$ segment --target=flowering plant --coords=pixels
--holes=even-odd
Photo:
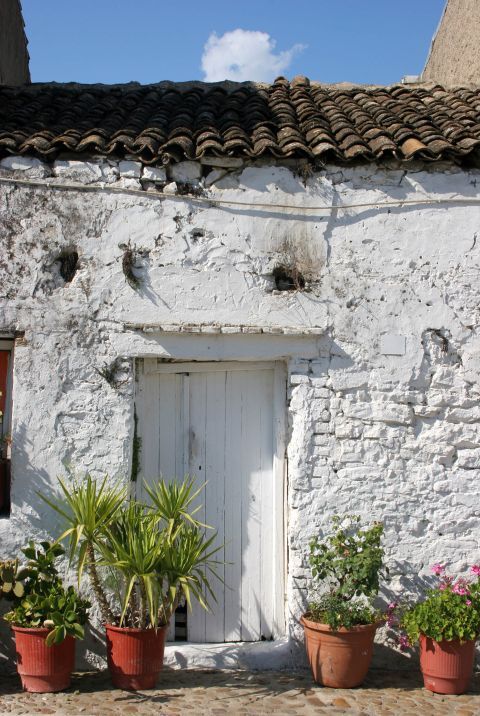
[[[439,582],[437,586],[427,591],[425,599],[412,606],[399,611],[399,615],[395,617],[396,602],[389,605],[387,622],[391,627],[395,622],[405,631],[406,635],[399,638],[400,646],[404,648],[416,642],[421,634],[431,638],[437,642],[457,640],[462,642],[476,639],[480,632],[480,565],[473,565],[470,571],[476,577],[476,581],[467,579],[463,577],[454,577],[448,574],[444,565],[437,563],[432,566],[433,573],[438,577]]]
[[[335,630],[344,627],[348,629],[356,625],[373,623],[379,619],[380,615],[372,606],[372,599],[377,595],[379,588],[379,576],[383,559],[383,550],[381,543],[383,525],[378,522],[364,528],[360,526],[360,516],[348,515],[344,517],[336,516],[332,517],[333,533],[323,541],[316,537],[311,540],[309,558],[313,580],[322,592],[316,600],[310,602],[306,616],[313,621],[326,624]]]

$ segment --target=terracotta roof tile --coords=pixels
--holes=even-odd
[[[418,157],[432,161],[443,159],[459,161],[468,154],[480,155],[480,89],[463,88],[445,89],[437,85],[399,85],[388,87],[331,86],[312,83],[300,75],[291,81],[279,77],[272,85],[239,84],[167,83],[144,86],[134,84],[113,86],[42,84],[16,88],[0,87],[0,155],[32,153],[51,160],[61,152],[77,154],[131,155],[146,163],[177,161],[213,155],[251,158],[264,157],[308,157],[341,162],[378,161],[392,157],[402,160]]]

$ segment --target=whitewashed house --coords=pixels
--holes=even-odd
[[[0,89],[0,389],[6,396],[2,433],[10,435],[11,490],[4,479],[0,541],[4,556],[15,555],[28,539],[55,535],[57,520],[36,493],[51,494],[67,463],[95,475],[122,476],[140,496],[143,480],[192,474],[206,483],[204,516],[225,543],[225,583],[213,615],[188,615],[187,638],[199,647],[176,644],[167,650],[170,663],[288,665],[298,659],[299,616],[305,605],[309,541],[337,513],[353,512],[385,522],[385,541],[391,573],[388,594],[396,593],[440,559],[461,570],[480,557],[480,333],[480,171],[480,91],[425,84],[392,87],[326,86],[298,77],[290,83],[281,77],[271,85],[202,83],[115,86],[41,85]],[[99,647],[89,643],[91,660]]]

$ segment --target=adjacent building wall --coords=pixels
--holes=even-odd
[[[422,76],[423,80],[437,82],[446,86],[480,84],[480,3],[476,0],[448,0],[437,31],[433,39],[428,58]]]
[[[29,57],[27,49],[27,40],[25,34],[21,6],[19,0],[1,0],[0,5],[0,84],[9,85],[21,85],[30,82],[29,63]]]
[[[298,618],[307,600],[309,538],[328,527],[331,514],[352,512],[385,522],[385,546],[390,575],[383,597],[413,593],[428,579],[430,564],[440,561],[461,572],[480,559],[480,398],[479,275],[480,173],[447,166],[328,168],[313,175],[279,166],[252,166],[230,171],[215,168],[200,184],[201,166],[191,163],[178,164],[167,179],[164,169],[143,168],[135,162],[56,162],[53,169],[32,158],[12,158],[0,161],[0,260],[0,330],[9,336],[21,330],[16,340],[12,440],[13,482],[11,518],[0,520],[0,540],[4,556],[16,554],[27,538],[49,538],[59,529],[56,519],[36,493],[51,492],[66,463],[95,474],[130,477],[136,358],[282,358],[288,368],[288,503],[286,528],[288,553],[286,649],[278,651],[286,665],[302,659]],[[307,282],[299,290],[281,291],[274,285],[277,266],[298,270]],[[62,257],[75,251],[79,254],[78,267],[70,281],[61,276]],[[128,249],[137,287],[128,284],[124,259]],[[264,644],[259,666],[277,665]],[[14,177],[40,183],[40,187],[8,183]],[[88,643],[90,661],[102,650],[96,642]],[[115,382],[106,380],[104,367],[115,367]],[[49,180],[63,185],[64,189],[47,187]]]

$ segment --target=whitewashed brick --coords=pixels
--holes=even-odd
[[[329,373],[332,386],[335,391],[341,391],[364,387],[368,385],[369,377],[369,373],[365,371],[359,372],[343,372],[331,371]]]
[[[140,162],[124,160],[119,162],[119,168],[120,176],[124,178],[135,179],[139,179],[142,173],[142,166]]]
[[[144,166],[142,174],[142,179],[154,182],[162,183],[167,181],[167,176],[166,171],[164,167]]]
[[[447,421],[462,423],[471,423],[480,422],[480,406],[476,406],[468,409],[459,408],[455,408],[447,411],[446,416]]]
[[[183,183],[188,183],[197,182],[202,177],[202,168],[200,163],[192,161],[184,161],[171,165],[170,172],[171,179],[176,182]]]
[[[227,170],[218,169],[214,169],[206,176],[204,182],[206,187],[210,187],[218,181],[222,179],[227,173]]]
[[[380,343],[380,353],[387,355],[394,355],[401,356],[405,354],[406,350],[406,340],[405,336],[398,335],[394,334],[386,334],[381,336]]]
[[[294,374],[290,376],[290,383],[293,387],[294,386],[302,384],[309,384],[310,380],[308,376],[306,375],[296,374]]]
[[[42,161],[36,158],[28,156],[10,156],[0,160],[0,168],[8,171],[17,172],[21,172],[24,176],[32,178],[43,178],[49,176],[51,173],[50,168]]]
[[[480,449],[462,449],[458,451],[457,463],[459,467],[464,468],[476,469],[480,469]]]
[[[167,183],[163,188],[163,193],[166,194],[176,194],[178,189],[177,184],[175,181],[174,181]]]
[[[88,184],[96,182],[100,182],[103,178],[103,174],[101,166],[97,163],[86,161],[68,160],[56,160],[53,165],[53,171],[54,175],[60,178],[76,182]]]

